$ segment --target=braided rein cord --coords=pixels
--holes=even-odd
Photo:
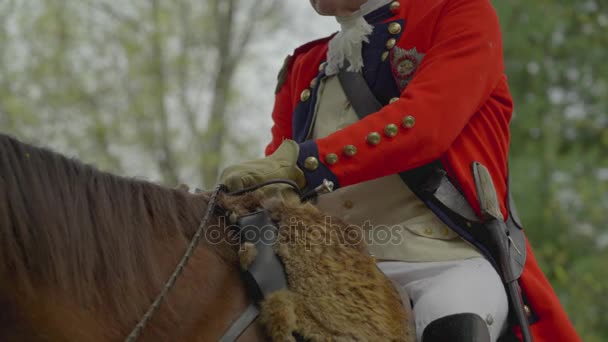
[[[218,196],[220,192],[225,192],[226,188],[223,184],[216,185],[216,187],[211,196],[205,215],[191,241],[186,251],[180,260],[176,268],[166,283],[163,289],[159,294],[143,316],[124,341],[127,342],[135,342],[141,335],[143,330],[152,317],[159,309],[166,296],[174,286],[178,277],[181,275],[188,261],[193,254],[201,239],[205,228],[216,206]]]

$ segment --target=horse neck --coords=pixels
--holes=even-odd
[[[114,176],[47,150],[34,147],[0,134],[0,308],[0,340],[121,340],[141,317],[173,271],[201,218],[207,204],[204,196],[194,196],[145,182]],[[221,249],[205,243],[199,247],[161,309],[153,318],[144,333],[161,340],[175,340],[169,332],[188,337],[197,334],[218,334],[237,315],[232,312],[245,308],[245,297],[235,260],[227,263],[217,252]]]
[[[143,331],[142,340],[177,340],[200,341],[218,340],[229,327],[232,322],[245,310],[249,302],[239,271],[232,263],[217,252],[217,247],[202,243],[195,251],[184,270],[161,306]],[[108,303],[93,309],[85,309],[67,293],[50,287],[41,288],[36,290],[35,296],[26,295],[14,288],[0,292],[0,302],[4,308],[10,308],[9,313],[0,317],[0,340],[20,340],[41,341],[52,340],[75,341],[119,341],[125,338],[165,284],[145,290],[152,295],[137,304],[139,313],[126,319],[118,319],[113,306]],[[177,239],[170,241],[159,237],[157,242],[164,247],[158,252],[157,267],[166,280],[174,270],[185,249],[184,241]],[[260,326],[254,325],[244,336],[243,341],[254,341],[263,340]],[[19,294],[4,299],[2,293]],[[132,298],[121,298],[126,302]]]

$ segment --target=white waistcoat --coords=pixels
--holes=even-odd
[[[332,193],[320,196],[316,205],[322,210],[333,216],[339,217],[348,223],[358,225],[364,228],[371,253],[380,260],[421,261],[436,261],[455,260],[481,256],[479,252],[438,219],[410,189],[406,186],[398,175],[392,175],[341,188]],[[322,138],[357,121],[358,117],[350,105],[336,75],[330,76],[318,85],[318,100],[316,106],[312,138]]]

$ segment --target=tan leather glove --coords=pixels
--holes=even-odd
[[[295,182],[302,189],[306,184],[306,180],[303,171],[297,166],[297,162],[299,153],[299,146],[295,141],[286,139],[274,153],[267,157],[249,161],[227,167],[222,173],[219,180],[222,184],[226,185],[229,191],[236,191],[262,183],[274,179],[289,179]]]

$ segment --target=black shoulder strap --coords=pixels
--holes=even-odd
[[[438,199],[447,207],[451,209],[461,216],[469,220],[474,221],[478,220],[474,212],[466,200],[462,195],[445,177],[446,173],[441,162],[438,160],[417,168],[399,173],[400,177],[403,181],[414,193],[420,197],[424,194],[433,194],[437,193],[441,195]],[[382,106],[372,92],[362,74],[358,72],[350,72],[342,68],[337,76],[346,95],[359,119],[362,119],[367,116],[380,110]],[[441,192],[437,190],[441,188]]]
[[[362,74],[357,72],[347,72],[344,67],[337,75],[345,93],[359,119],[361,119],[370,114],[376,112],[383,107],[372,92]]]

